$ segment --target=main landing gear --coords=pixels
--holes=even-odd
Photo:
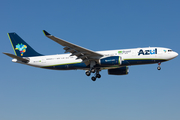
[[[160,70],[161,70],[161,66],[160,68],[161,63],[159,61],[157,69]]]
[[[101,75],[99,73],[101,70],[98,68],[93,67],[96,65],[96,61],[90,61],[90,70],[89,70],[85,72],[88,77],[89,75],[90,77],[91,73],[95,73],[95,74],[92,78],[91,77],[92,81],[96,81],[96,78],[101,78]]]
[[[98,69],[92,68],[91,70],[87,71],[86,70],[86,75],[89,76],[92,74],[90,73],[95,73],[95,74],[92,78],[91,77],[92,81],[96,81],[96,78],[101,78],[101,75],[99,73],[100,69]]]

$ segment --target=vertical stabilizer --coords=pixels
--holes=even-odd
[[[8,33],[9,38],[13,48],[15,55],[21,57],[28,57],[39,56],[43,56],[37,52],[29,45],[21,38],[15,33]]]

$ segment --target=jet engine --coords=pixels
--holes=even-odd
[[[112,65],[121,65],[121,57],[119,56],[110,56],[112,57],[108,57],[100,59],[99,62],[100,65],[107,65],[111,66]]]
[[[111,75],[127,75],[129,73],[129,69],[126,65],[126,67],[124,67],[113,69],[108,69],[108,74]]]

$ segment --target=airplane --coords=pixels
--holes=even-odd
[[[101,78],[100,71],[103,70],[108,70],[108,74],[111,75],[126,75],[130,72],[128,66],[134,65],[151,64],[158,63],[158,65],[157,69],[160,70],[161,68],[160,66],[162,62],[168,61],[178,56],[178,53],[173,51],[172,49],[160,47],[149,47],[141,48],[127,49],[123,49],[103,51],[96,51],[96,52],[85,48],[74,44],[56,37],[47,32],[48,31],[43,30],[44,35],[54,41],[63,46],[66,54],[48,55],[43,55],[37,52],[21,38],[15,33],[8,33],[8,36],[10,40],[12,47],[14,51],[15,55],[8,53],[3,53],[6,55],[12,58],[12,62],[19,63],[31,66],[36,67],[55,70],[85,70],[85,75],[90,76],[93,72],[94,74],[95,75],[91,77],[92,81],[96,81],[97,78]]]

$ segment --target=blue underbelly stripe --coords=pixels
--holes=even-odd
[[[46,66],[41,68],[45,68],[48,69],[63,70],[68,70],[79,69],[90,68],[89,64],[87,67],[85,63],[75,63],[73,64],[66,64],[60,65]],[[141,60],[135,60],[131,59],[133,60],[126,60],[122,61],[122,64],[120,66],[136,65],[143,64],[151,64],[161,62],[167,61],[165,60],[152,60],[154,59],[147,60],[149,59]],[[96,67],[100,67],[98,68],[103,67],[113,67],[113,65],[111,66],[99,65],[94,66]],[[116,67],[118,67],[117,65]]]

